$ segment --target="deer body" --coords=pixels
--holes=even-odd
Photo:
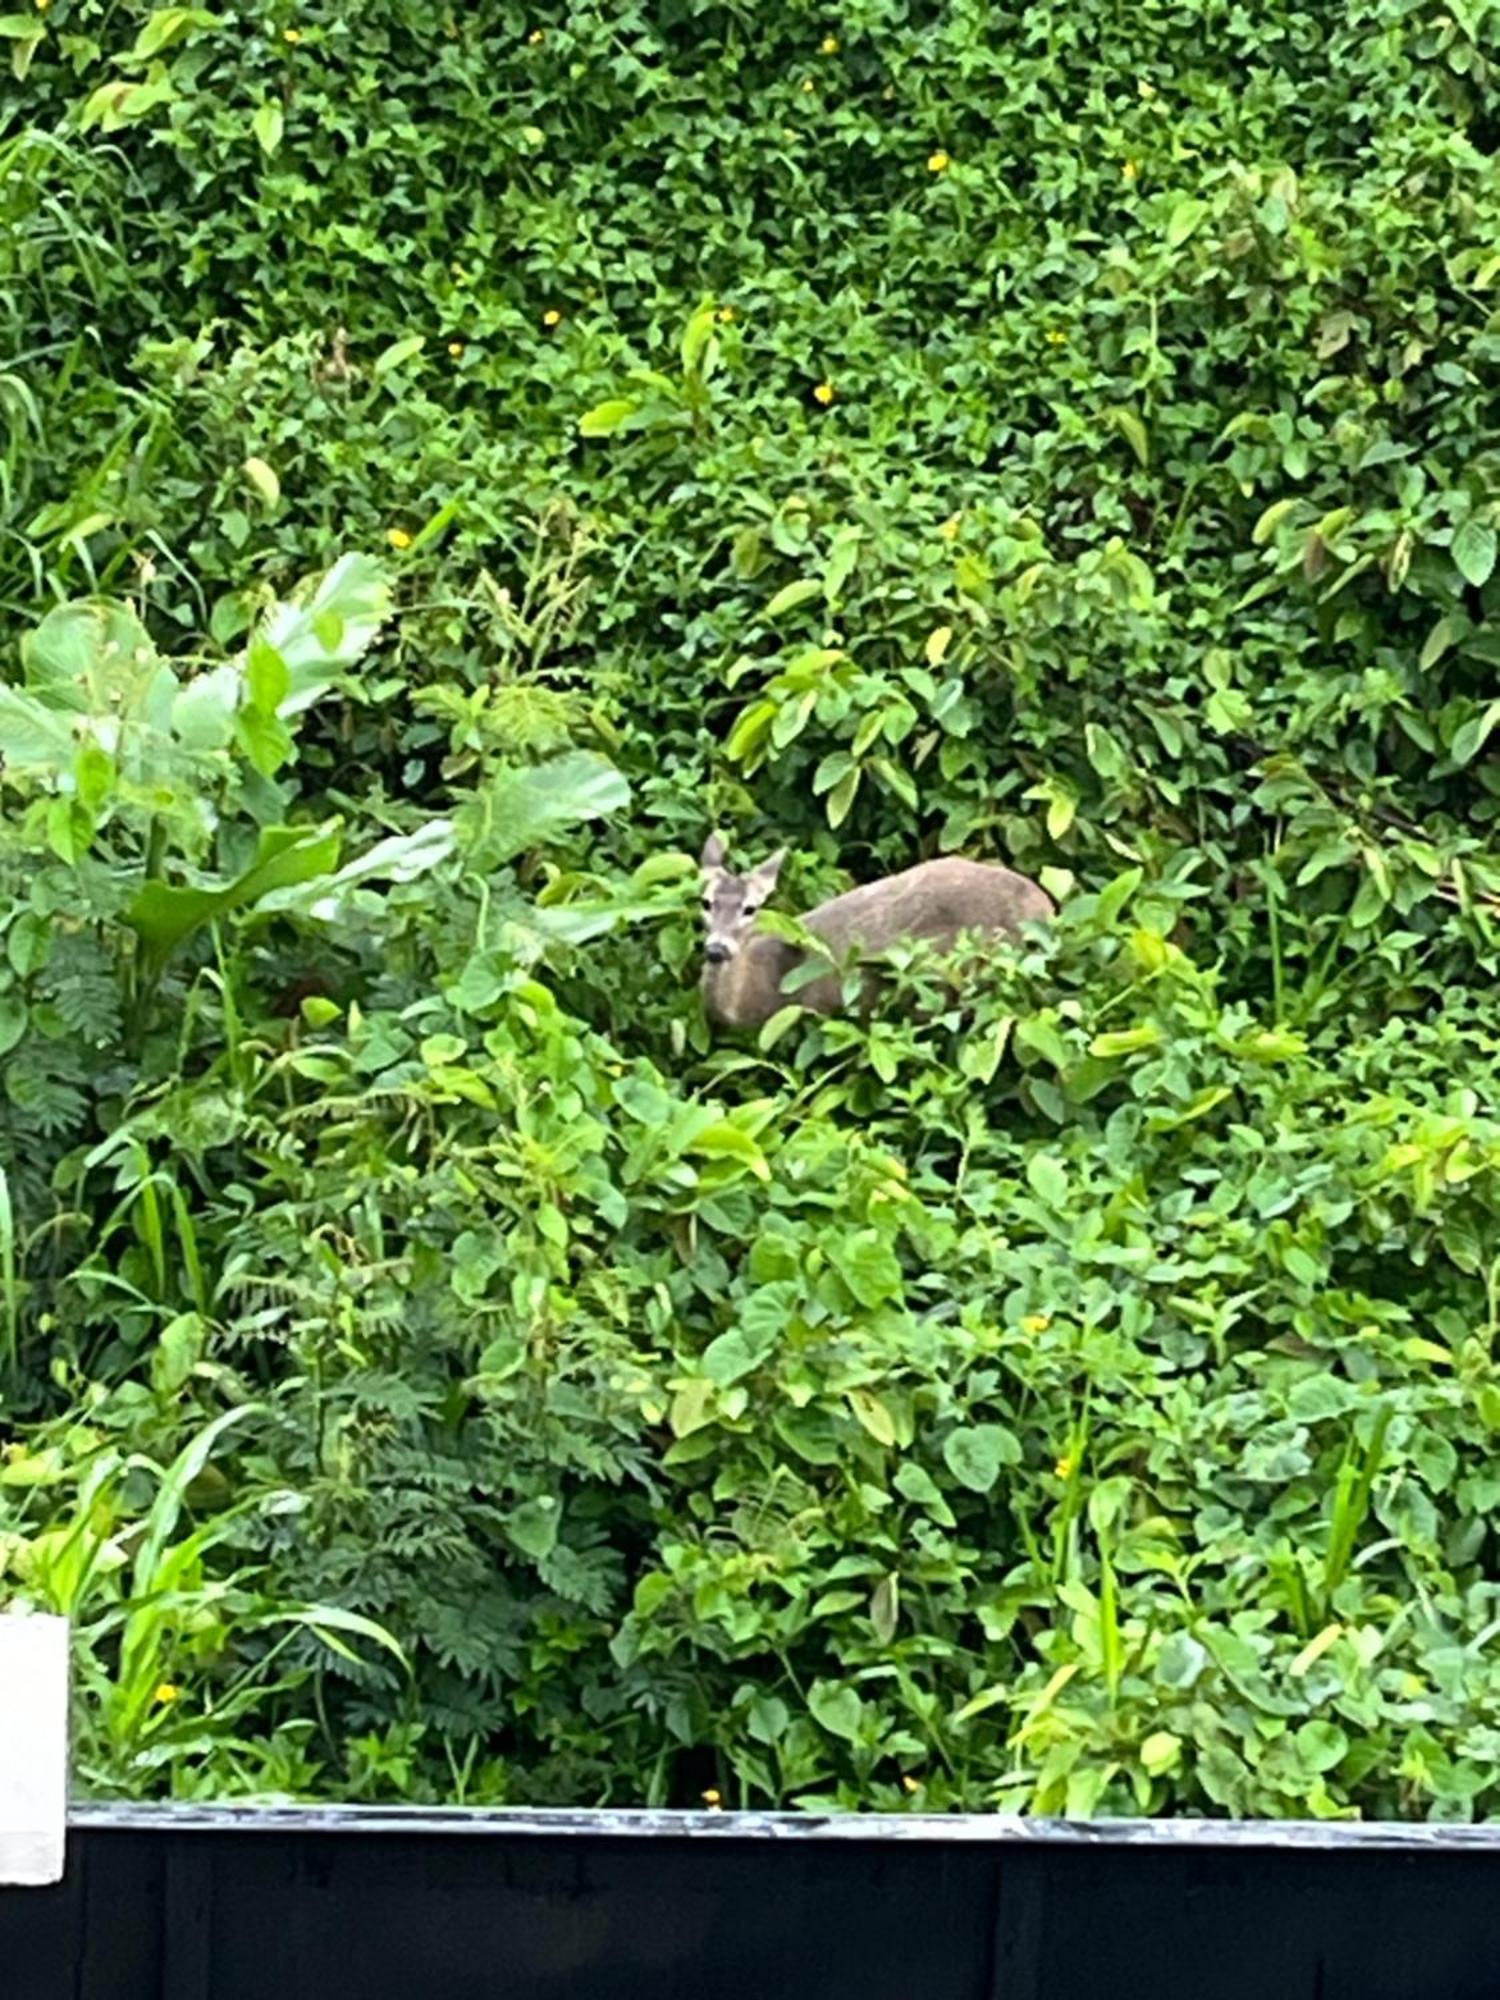
[[[1025,922],[1049,918],[1055,906],[1038,884],[1002,866],[951,857],[929,861],[847,892],[806,913],[801,922],[841,965],[854,955],[879,952],[907,939],[924,939],[946,949],[966,930],[1017,936]],[[705,906],[708,931],[702,986],[707,1013],[720,1027],[756,1028],[789,1003],[823,1014],[837,1012],[843,1001],[843,976],[834,970],[787,993],[781,984],[808,956],[795,945],[752,929],[755,914],[774,887],[784,855],[780,853],[741,878],[723,868],[723,846],[715,836],[704,849]],[[873,997],[874,981],[865,981],[864,1004]]]

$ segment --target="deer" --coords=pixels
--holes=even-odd
[[[965,931],[1018,938],[1028,922],[1043,922],[1055,913],[1055,904],[1038,884],[1006,867],[953,856],[931,860],[855,888],[815,907],[800,922],[834,962],[828,972],[784,992],[784,980],[797,969],[822,958],[782,938],[755,930],[755,918],[774,891],[788,851],[783,847],[743,875],[729,871],[725,844],[716,833],[708,838],[700,858],[706,933],[701,989],[709,1020],[723,1029],[756,1029],[790,1004],[824,1015],[836,1013],[844,1002],[843,963],[909,940],[926,940],[945,950]],[[859,1001],[866,1012],[873,1003],[879,982],[866,974]]]

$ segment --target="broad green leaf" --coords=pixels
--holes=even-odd
[[[337,865],[341,837],[336,822],[324,828],[282,827],[263,829],[254,864],[235,879],[202,886],[178,886],[160,880],[147,881],[126,910],[125,921],[140,935],[154,962],[163,962],[193,931],[229,911],[251,904],[271,891],[327,874]]]
[[[579,434],[589,438],[606,438],[625,427],[639,412],[641,406],[636,398],[613,398],[600,403],[585,413],[579,420]]]
[[[864,1704],[855,1688],[820,1681],[814,1683],[808,1694],[808,1706],[814,1718],[822,1728],[846,1741],[853,1742],[858,1740],[864,1716]]]
[[[995,1423],[978,1423],[950,1431],[943,1445],[944,1460],[956,1480],[975,1493],[986,1494],[993,1488],[1002,1469],[1020,1464],[1022,1448],[1014,1433],[1005,1427]]]
[[[1472,518],[1462,523],[1453,540],[1452,553],[1456,565],[1468,583],[1481,588],[1489,579],[1494,570],[1497,551],[1496,529],[1487,522]]]
[[[593,752],[571,751],[544,764],[500,771],[454,817],[471,866],[482,873],[492,870],[582,824],[623,810],[631,799],[627,781],[609,761]]]
[[[243,469],[247,480],[268,507],[274,507],[282,496],[279,478],[271,466],[262,458],[252,455],[245,460]]]
[[[253,115],[251,123],[254,136],[264,155],[268,158],[273,158],[279,149],[284,133],[284,114],[281,106],[273,100],[267,100],[260,105]]]
[[[1169,249],[1177,249],[1195,232],[1211,211],[1209,203],[1199,198],[1185,198],[1176,202],[1169,212],[1166,227],[1166,244]]]
[[[523,1553],[538,1561],[546,1560],[556,1545],[562,1517],[561,1503],[555,1496],[548,1494],[531,1499],[514,1508],[505,1517],[504,1524],[507,1535]]]
[[[821,579],[801,578],[791,582],[775,593],[766,606],[763,615],[768,619],[774,620],[788,611],[823,595],[824,585]]]
[[[419,354],[425,345],[425,336],[421,334],[409,334],[389,344],[374,361],[371,374],[376,381],[381,379]]]

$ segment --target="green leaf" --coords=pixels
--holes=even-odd
[[[243,469],[247,480],[269,509],[273,507],[280,501],[281,489],[279,478],[271,466],[262,458],[252,455],[244,461]]]
[[[895,1446],[897,1439],[896,1428],[888,1407],[875,1393],[865,1388],[854,1388],[849,1393],[848,1400],[853,1413],[860,1424],[876,1442],[885,1447]]]
[[[578,427],[581,435],[588,438],[604,438],[612,435],[627,425],[638,415],[641,405],[635,398],[613,398],[597,404],[580,418]]]
[[[418,355],[425,345],[425,336],[421,334],[409,334],[389,344],[374,361],[371,374],[376,381],[380,380]]]
[[[800,578],[789,583],[775,593],[766,606],[763,615],[770,620],[775,620],[786,612],[823,595],[824,587],[822,580],[813,578]]]
[[[1205,1647],[1188,1633],[1178,1630],[1169,1634],[1162,1646],[1156,1660],[1156,1677],[1161,1685],[1175,1691],[1186,1691],[1195,1685],[1207,1664],[1208,1656]]]
[[[561,1503],[551,1494],[536,1497],[511,1510],[505,1517],[505,1529],[512,1542],[525,1554],[537,1561],[543,1561],[551,1554],[557,1542],[562,1516]]]
[[[975,1493],[986,1494],[993,1488],[1003,1468],[1019,1464],[1022,1456],[1019,1441],[1011,1430],[995,1423],[982,1423],[963,1427],[950,1432],[943,1445],[944,1460],[956,1480]]]
[[[874,1309],[899,1296],[902,1289],[902,1274],[899,1261],[889,1243],[874,1230],[866,1230],[831,1240],[827,1247],[829,1259],[859,1304],[869,1309]]]
[[[275,827],[261,831],[255,863],[236,878],[206,886],[177,886],[156,880],[146,882],[126,910],[125,921],[140,935],[154,962],[161,963],[193,932],[219,916],[253,902],[270,891],[328,873],[336,866],[341,842],[336,821],[323,828]]]
[[[218,25],[218,17],[200,8],[173,6],[154,11],[139,30],[129,60],[145,61],[169,47],[203,30]]]
[[[1452,544],[1452,553],[1456,565],[1468,583],[1475,587],[1482,587],[1489,579],[1495,567],[1497,548],[1496,529],[1486,522],[1471,517],[1458,529]]]
[[[1142,469],[1147,470],[1150,465],[1150,451],[1149,436],[1145,425],[1138,413],[1129,408],[1119,407],[1110,411],[1110,420],[1130,447]]]
[[[284,131],[284,115],[281,106],[273,100],[267,100],[258,107],[252,118],[252,132],[266,158],[274,157],[280,146]]]
[[[1500,720],[1500,701],[1492,701],[1479,713],[1468,718],[1454,733],[1449,753],[1455,766],[1462,767],[1470,763],[1483,748]]]
[[[1210,213],[1210,203],[1199,198],[1185,198],[1177,201],[1168,214],[1165,236],[1167,249],[1176,249],[1188,240]]]
[[[630,789],[625,779],[610,761],[592,752],[572,751],[541,765],[503,770],[455,814],[455,824],[472,868],[482,872],[492,870],[582,824],[621,811],[630,803]]]
[[[1063,1164],[1053,1156],[1045,1153],[1035,1153],[1026,1161],[1026,1177],[1034,1193],[1050,1208],[1059,1213],[1066,1211],[1069,1198],[1069,1180]]]
[[[808,1707],[817,1723],[831,1734],[850,1742],[858,1741],[864,1716],[864,1704],[855,1688],[819,1681],[813,1684],[808,1696]]]

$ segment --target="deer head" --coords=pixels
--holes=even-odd
[[[786,855],[786,848],[779,849],[747,874],[737,876],[725,866],[726,848],[717,833],[707,840],[701,855],[706,936],[704,957],[710,966],[726,966],[736,958],[753,929],[755,916],[774,890]]]

